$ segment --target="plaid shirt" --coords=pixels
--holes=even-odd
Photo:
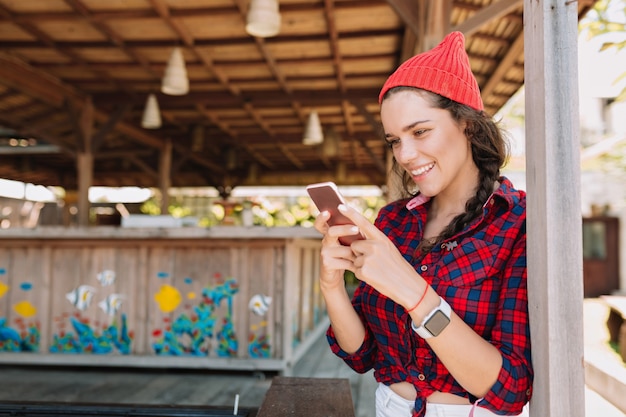
[[[497,381],[478,405],[500,414],[518,414],[530,399],[533,374],[531,365],[530,332],[528,320],[526,250],[526,207],[525,192],[516,190],[508,179],[501,177],[501,184],[484,205],[483,214],[462,231],[420,257],[416,252],[427,219],[428,199],[420,195],[409,200],[396,201],[382,208],[375,223],[396,245],[404,257],[468,325],[501,351],[503,362]],[[342,350],[335,339],[332,327],[328,329],[327,336],[332,351],[357,372],[363,373],[373,368],[376,380],[387,385],[403,381],[410,381],[418,392],[414,415],[423,415],[426,399],[433,391],[450,392],[467,398],[473,402],[477,400],[459,385],[426,342],[410,328],[410,318],[405,309],[361,281],[351,301],[366,327],[365,341],[356,353],[349,354]]]

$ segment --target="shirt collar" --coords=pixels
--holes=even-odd
[[[508,178],[503,176],[499,178],[500,185],[490,196],[485,203],[483,207],[487,208],[489,204],[493,204],[493,199],[496,198],[501,199],[510,207],[516,204],[520,198],[520,191],[514,189],[512,184]],[[406,204],[406,208],[410,211],[428,202],[431,198],[420,193],[418,193],[415,197],[411,198]]]

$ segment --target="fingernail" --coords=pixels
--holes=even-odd
[[[339,204],[341,205],[338,205],[338,210],[341,212],[345,212],[347,211],[347,207],[343,204]]]
[[[358,234],[359,232],[359,228],[356,226],[352,226],[350,230],[355,234]]]

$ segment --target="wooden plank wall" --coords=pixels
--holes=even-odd
[[[267,366],[282,367],[289,363],[295,347],[302,343],[325,319],[325,310],[317,285],[319,241],[314,239],[212,239],[96,240],[80,239],[0,240],[0,320],[4,320],[0,330],[0,362],[13,360],[11,353],[24,353],[30,347],[37,347],[27,360],[34,363],[46,356],[46,362],[67,361],[79,355],[84,364],[87,356],[109,357],[138,356],[145,366],[172,364],[177,357],[187,358],[184,366],[196,366],[188,358],[196,358],[206,367],[206,359],[222,359],[224,367],[232,366],[239,358],[252,367]],[[253,309],[250,304],[256,300],[260,308]],[[37,340],[29,345],[27,340]]]

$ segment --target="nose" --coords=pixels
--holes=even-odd
[[[405,165],[416,159],[419,155],[419,150],[417,145],[415,141],[407,140],[402,140],[399,145],[394,150],[394,155],[396,159],[400,164]]]

